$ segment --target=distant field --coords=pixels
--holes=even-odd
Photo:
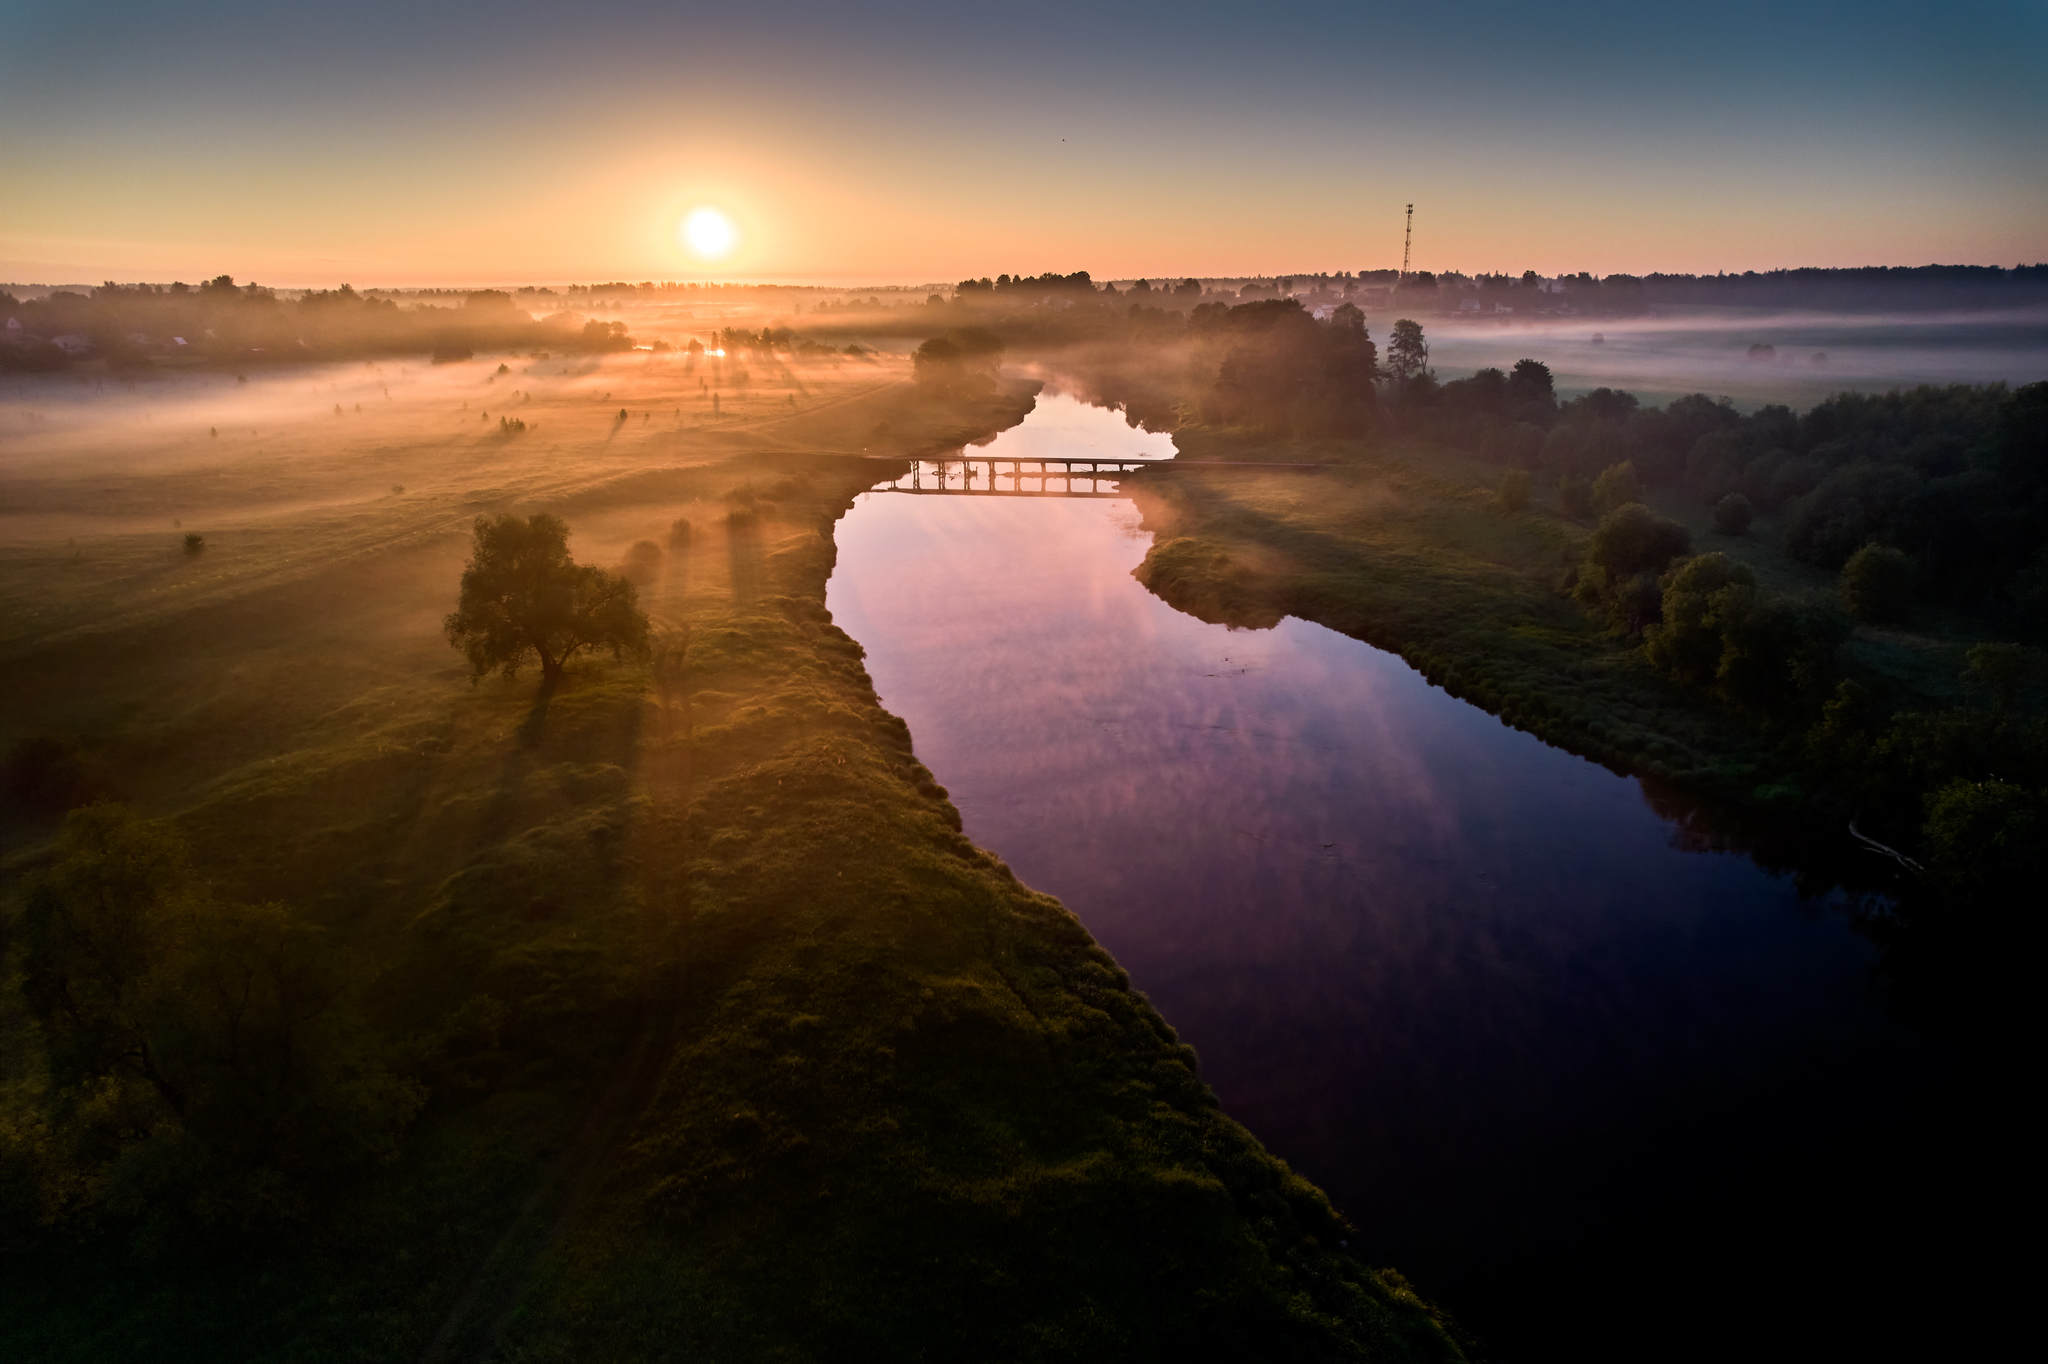
[[[1694,391],[1729,397],[1746,410],[1772,402],[1803,408],[1842,390],[1879,390],[1923,384],[2005,382],[2014,386],[2048,378],[2048,309],[1966,313],[1820,315],[1733,309],[1703,309],[1637,319],[1445,319],[1426,321],[1433,365],[1445,380],[1488,366],[1507,368],[1526,355],[1551,365],[1561,397],[1603,386],[1625,389],[1654,404]],[[1377,336],[1391,324],[1392,317],[1371,319]],[[1771,346],[1771,354],[1751,356],[1751,346]]]

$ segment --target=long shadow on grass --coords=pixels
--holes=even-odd
[[[731,592],[734,603],[741,605],[752,603],[762,594],[765,555],[762,535],[757,513],[750,509],[736,509],[727,519],[726,528]]]

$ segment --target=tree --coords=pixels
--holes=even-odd
[[[1973,646],[1967,653],[1963,680],[1966,687],[1989,697],[1994,709],[2011,713],[2027,683],[2048,673],[2048,661],[2039,650],[2012,643],[1987,642]]]
[[[650,628],[631,582],[597,567],[573,563],[567,551],[568,526],[558,518],[541,512],[528,519],[509,514],[476,519],[472,554],[462,578],[459,606],[443,623],[450,644],[464,651],[476,680],[496,668],[511,677],[530,654],[538,656],[545,680],[557,679],[570,658],[584,648],[608,648],[615,658],[646,655]]]
[[[1754,517],[1754,508],[1748,497],[1737,491],[1726,495],[1717,502],[1712,513],[1716,530],[1731,536],[1741,536],[1747,533]]]
[[[1614,625],[1632,635],[1659,621],[1663,597],[1656,575],[1689,548],[1689,537],[1683,525],[1655,515],[1639,503],[1629,503],[1606,514],[1590,538],[1573,593],[1582,603],[1603,607]]]
[[[1850,556],[1839,577],[1839,586],[1844,605],[1857,620],[1875,623],[1897,621],[1905,615],[1912,593],[1912,563],[1905,553],[1890,547],[1870,542]]]
[[[1709,606],[1723,640],[1715,680],[1726,697],[1761,712],[1780,713],[1790,707],[1817,705],[1835,687],[1837,654],[1848,630],[1840,611],[1822,603],[1765,594],[1748,583],[1733,582],[1714,593]]]
[[[1688,682],[1703,683],[1715,677],[1722,652],[1721,620],[1714,607],[1720,590],[1731,585],[1752,586],[1754,578],[1748,569],[1718,552],[1686,558],[1669,569],[1662,582],[1659,623],[1646,632],[1645,654],[1658,669]]]
[[[1689,535],[1683,525],[1655,514],[1640,503],[1628,503],[1609,511],[1601,520],[1587,544],[1586,564],[1604,583],[1617,583],[1640,574],[1657,574],[1689,548]]]
[[[1507,378],[1507,400],[1515,409],[1538,408],[1547,413],[1555,409],[1554,378],[1548,366],[1537,360],[1525,358],[1515,363]]]
[[[1987,914],[2029,901],[2039,888],[2046,847],[2042,799],[2013,783],[1995,779],[1978,781],[1959,778],[1945,784],[1929,798],[1922,833],[1931,873],[1952,905]]]
[[[1428,372],[1428,348],[1421,324],[1411,319],[1399,319],[1393,325],[1388,350],[1386,368],[1393,378],[1403,383],[1420,377]]]
[[[194,875],[175,834],[104,802],[70,814],[48,865],[31,879],[20,924],[23,997],[37,1021],[49,1082],[45,1097],[58,1179],[107,1210],[162,1221],[170,1215],[245,1222],[291,1212],[299,1197],[294,1180],[390,1156],[423,1098],[420,1088],[391,1071],[347,994],[347,976],[319,932],[278,906],[217,901]]]
[[[962,328],[925,340],[914,353],[914,375],[920,385],[939,392],[983,392],[994,387],[1004,348],[1002,341],[993,333],[981,328]]]
[[[1595,509],[1604,514],[1626,504],[1640,501],[1642,494],[1632,461],[1622,461],[1605,468],[1592,484],[1592,498]]]

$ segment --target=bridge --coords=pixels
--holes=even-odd
[[[872,491],[921,495],[1112,498],[1122,496],[1116,481],[1120,476],[1145,465],[1171,461],[1138,457],[996,457],[962,452],[907,461],[897,459],[869,457],[870,461],[902,471],[892,480],[876,484]]]
[[[1171,470],[1320,470],[1331,465],[1240,461],[1184,461],[1171,458],[1078,456],[997,457],[964,453],[906,461],[899,457],[857,456],[868,462],[901,470],[906,462],[911,466],[892,480],[877,484],[871,491],[924,495],[1112,498],[1126,496],[1117,484],[1121,476],[1147,468]]]

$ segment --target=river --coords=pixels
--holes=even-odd
[[[1693,850],[1634,782],[1544,743],[1437,689],[1396,656],[1294,618],[1266,631],[1233,630],[1182,616],[1130,577],[1150,543],[1129,500],[905,495],[866,493],[839,523],[828,607],[862,645],[883,704],[908,722],[918,754],[952,794],[969,836],[1072,909],[1190,1044],[1226,1110],[1322,1187],[1356,1223],[1371,1259],[1398,1267],[1505,1359],[1706,1357],[1760,1338],[1821,1348],[1903,1340],[1899,1303],[1932,1283],[1916,1248],[1945,1225],[1941,1190],[1909,1174],[1925,1162],[1942,1069],[1926,1045],[1886,1014],[1871,945],[1837,902],[1803,899],[1791,882],[1734,853]],[[1134,430],[1117,414],[1048,392],[1028,418],[974,456],[1171,456],[1171,437]]]

